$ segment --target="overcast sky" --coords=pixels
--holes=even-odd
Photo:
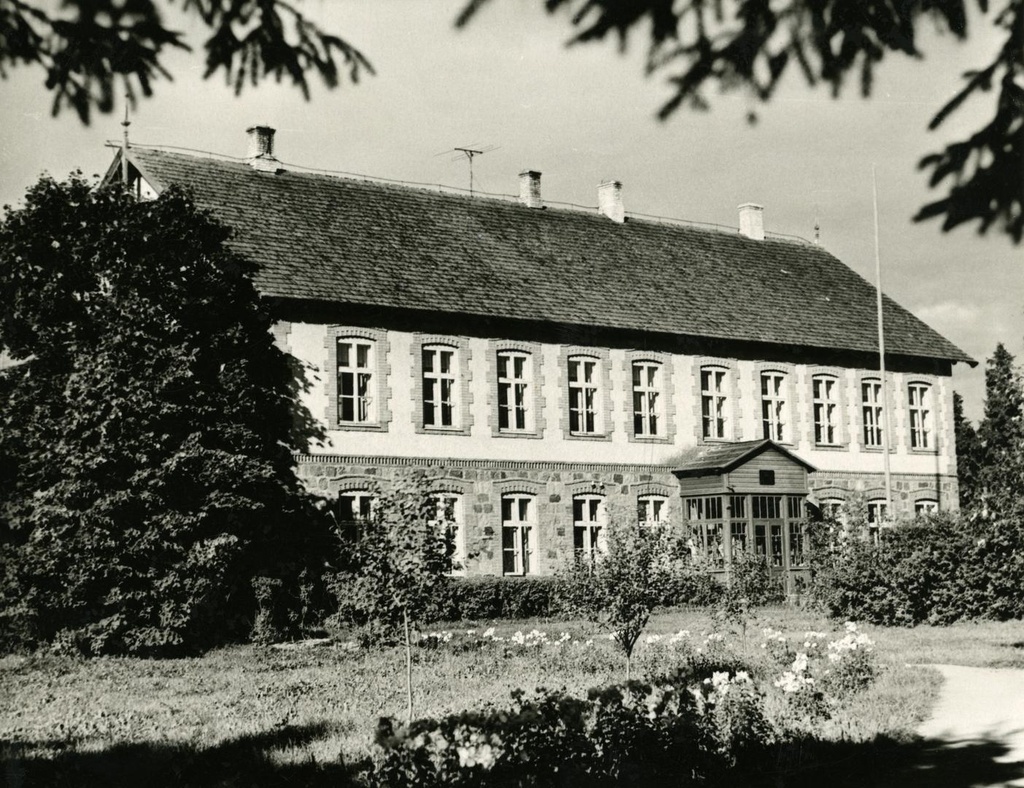
[[[282,161],[330,170],[459,187],[468,186],[468,164],[444,153],[458,146],[495,147],[473,162],[477,189],[515,194],[520,169],[541,170],[544,199],[596,206],[596,184],[611,177],[622,181],[627,211],[735,226],[737,204],[752,201],[764,204],[766,229],[811,238],[818,220],[822,245],[871,281],[874,277],[871,171],[877,166],[883,284],[886,292],[982,363],[975,371],[959,363],[954,369],[954,387],[964,395],[969,417],[982,415],[984,362],[999,341],[1024,361],[1024,249],[997,232],[982,237],[970,226],[943,235],[937,222],[914,224],[909,218],[933,195],[915,165],[921,157],[979,127],[989,109],[990,97],[967,105],[936,132],[927,132],[928,120],[959,86],[962,71],[988,63],[1000,41],[989,20],[976,18],[967,44],[925,29],[922,61],[892,56],[878,69],[872,98],[860,99],[855,79],[837,101],[824,89],[809,90],[795,71],[770,105],[758,105],[746,96],[713,94],[710,112],[681,111],[662,123],[654,115],[670,93],[661,76],[643,76],[644,42],[638,37],[622,54],[612,41],[566,49],[570,28],[567,15],[547,16],[540,0],[493,0],[467,29],[458,31],[451,25],[463,0],[352,2],[308,0],[301,7],[365,52],[378,74],[330,92],[316,85],[308,104],[296,90],[270,83],[236,98],[219,77],[203,82],[201,55],[174,54],[166,60],[175,81],[156,83],[156,96],[140,103],[132,117],[131,138],[138,143],[171,145],[237,156],[245,155],[245,127],[259,121],[277,128],[277,155]],[[103,142],[120,137],[119,116],[97,116],[86,128],[69,112],[54,119],[39,70],[17,69],[0,86],[4,123],[0,138],[0,204],[15,204],[43,170],[61,178],[75,168],[102,174],[114,153]],[[202,30],[184,27],[197,49]],[[753,108],[761,118],[753,127],[744,118]]]

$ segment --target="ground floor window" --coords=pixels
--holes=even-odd
[[[502,537],[503,571],[504,575],[520,575],[529,574],[534,571],[531,558],[534,551],[535,501],[532,495],[513,495],[502,496]]]
[[[592,495],[580,495],[573,498],[574,542],[575,555],[577,559],[592,562],[605,550],[604,533],[604,505],[603,500],[600,496]]]
[[[938,502],[934,500],[917,500],[914,505],[915,515],[921,515],[937,513],[939,510]]]
[[[465,538],[460,497],[454,494],[441,493],[433,496],[433,500],[436,510],[434,522],[440,532],[444,533],[452,552],[449,556],[450,567],[449,571],[455,574],[461,574],[465,572]]]

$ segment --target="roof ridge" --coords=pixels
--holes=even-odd
[[[284,171],[292,174],[371,183],[454,197],[491,200],[498,203],[519,205],[518,195],[499,192],[488,192],[443,184],[434,184],[345,171],[311,167],[277,159]],[[689,228],[728,235],[741,235],[737,227],[717,223],[679,217],[672,217],[627,210],[625,218],[649,223]],[[247,157],[235,157],[208,151],[177,146],[132,143],[131,149],[139,148],[180,155],[184,153],[199,154],[198,158],[241,164],[247,162]],[[574,213],[598,214],[598,206],[564,201],[544,199],[543,210],[549,207]],[[820,246],[798,235],[766,230],[764,240]],[[121,147],[111,142],[107,142],[113,147]]]

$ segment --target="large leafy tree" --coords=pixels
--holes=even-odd
[[[290,446],[301,447],[316,430],[298,401],[302,380],[289,358],[272,343],[271,321],[252,282],[253,265],[224,245],[230,233],[174,188],[155,201],[139,202],[116,186],[97,189],[77,174],[62,184],[46,177],[27,192],[24,209],[8,210],[0,225],[0,348],[22,363],[0,372],[0,525],[4,570],[0,628],[27,644],[59,640],[88,653],[168,653],[194,650],[239,633],[251,611],[251,577],[285,571],[307,536],[306,498],[294,475]]]
[[[624,48],[631,34],[647,38],[647,74],[666,74],[672,93],[658,113],[664,120],[684,106],[707,109],[709,90],[744,91],[761,101],[769,101],[787,73],[798,70],[810,86],[824,85],[836,96],[853,77],[866,97],[871,91],[875,68],[890,54],[922,57],[917,35],[921,26],[932,23],[962,39],[967,37],[968,0],[911,0],[907,2],[875,2],[863,0],[543,0],[548,12],[566,11],[574,30],[570,44],[586,44],[613,38]],[[977,0],[977,5],[1003,33],[1003,43],[991,60],[964,74],[964,84],[935,115],[929,128],[937,128],[969,99],[994,90],[996,94],[990,121],[966,138],[922,159],[919,167],[930,171],[931,186],[947,185],[946,195],[920,208],[916,220],[943,217],[943,230],[976,220],[982,233],[995,223],[1018,244],[1024,236],[1024,60],[1024,0],[1006,0],[990,11],[989,0]],[[466,24],[489,0],[469,0],[457,23]]]
[[[170,0],[65,0],[60,4],[43,0],[0,0],[0,76],[5,76],[7,67],[29,64],[41,67],[46,73],[46,88],[54,93],[54,114],[66,107],[74,109],[86,124],[93,108],[110,113],[121,86],[133,100],[138,92],[151,96],[155,79],[171,77],[162,62],[167,50],[191,48],[180,33],[169,26],[161,9],[176,5]],[[206,78],[221,71],[237,92],[266,78],[288,79],[308,97],[308,73],[318,74],[327,86],[336,87],[343,67],[352,81],[373,69],[360,51],[344,40],[326,32],[299,11],[298,6],[284,0],[180,0],[177,21],[197,22],[209,33],[203,44]]]

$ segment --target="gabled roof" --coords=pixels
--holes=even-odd
[[[236,230],[235,247],[261,265],[256,284],[266,296],[524,320],[816,348],[878,352],[873,286],[819,246],[792,241],[748,239],[743,235],[629,218],[621,225],[595,213],[556,209],[531,209],[516,203],[340,177],[287,171],[259,172],[247,164],[136,147],[129,150],[129,160],[157,192],[174,183],[192,189],[196,200]],[[975,363],[969,356],[889,298],[884,299],[887,352],[898,355]]]
[[[809,472],[817,470],[814,466],[771,440],[757,440],[728,443],[719,443],[695,446],[685,450],[669,463],[673,469],[673,474],[680,477],[690,477],[726,473],[740,466],[769,449],[773,449],[793,462],[802,466]]]

